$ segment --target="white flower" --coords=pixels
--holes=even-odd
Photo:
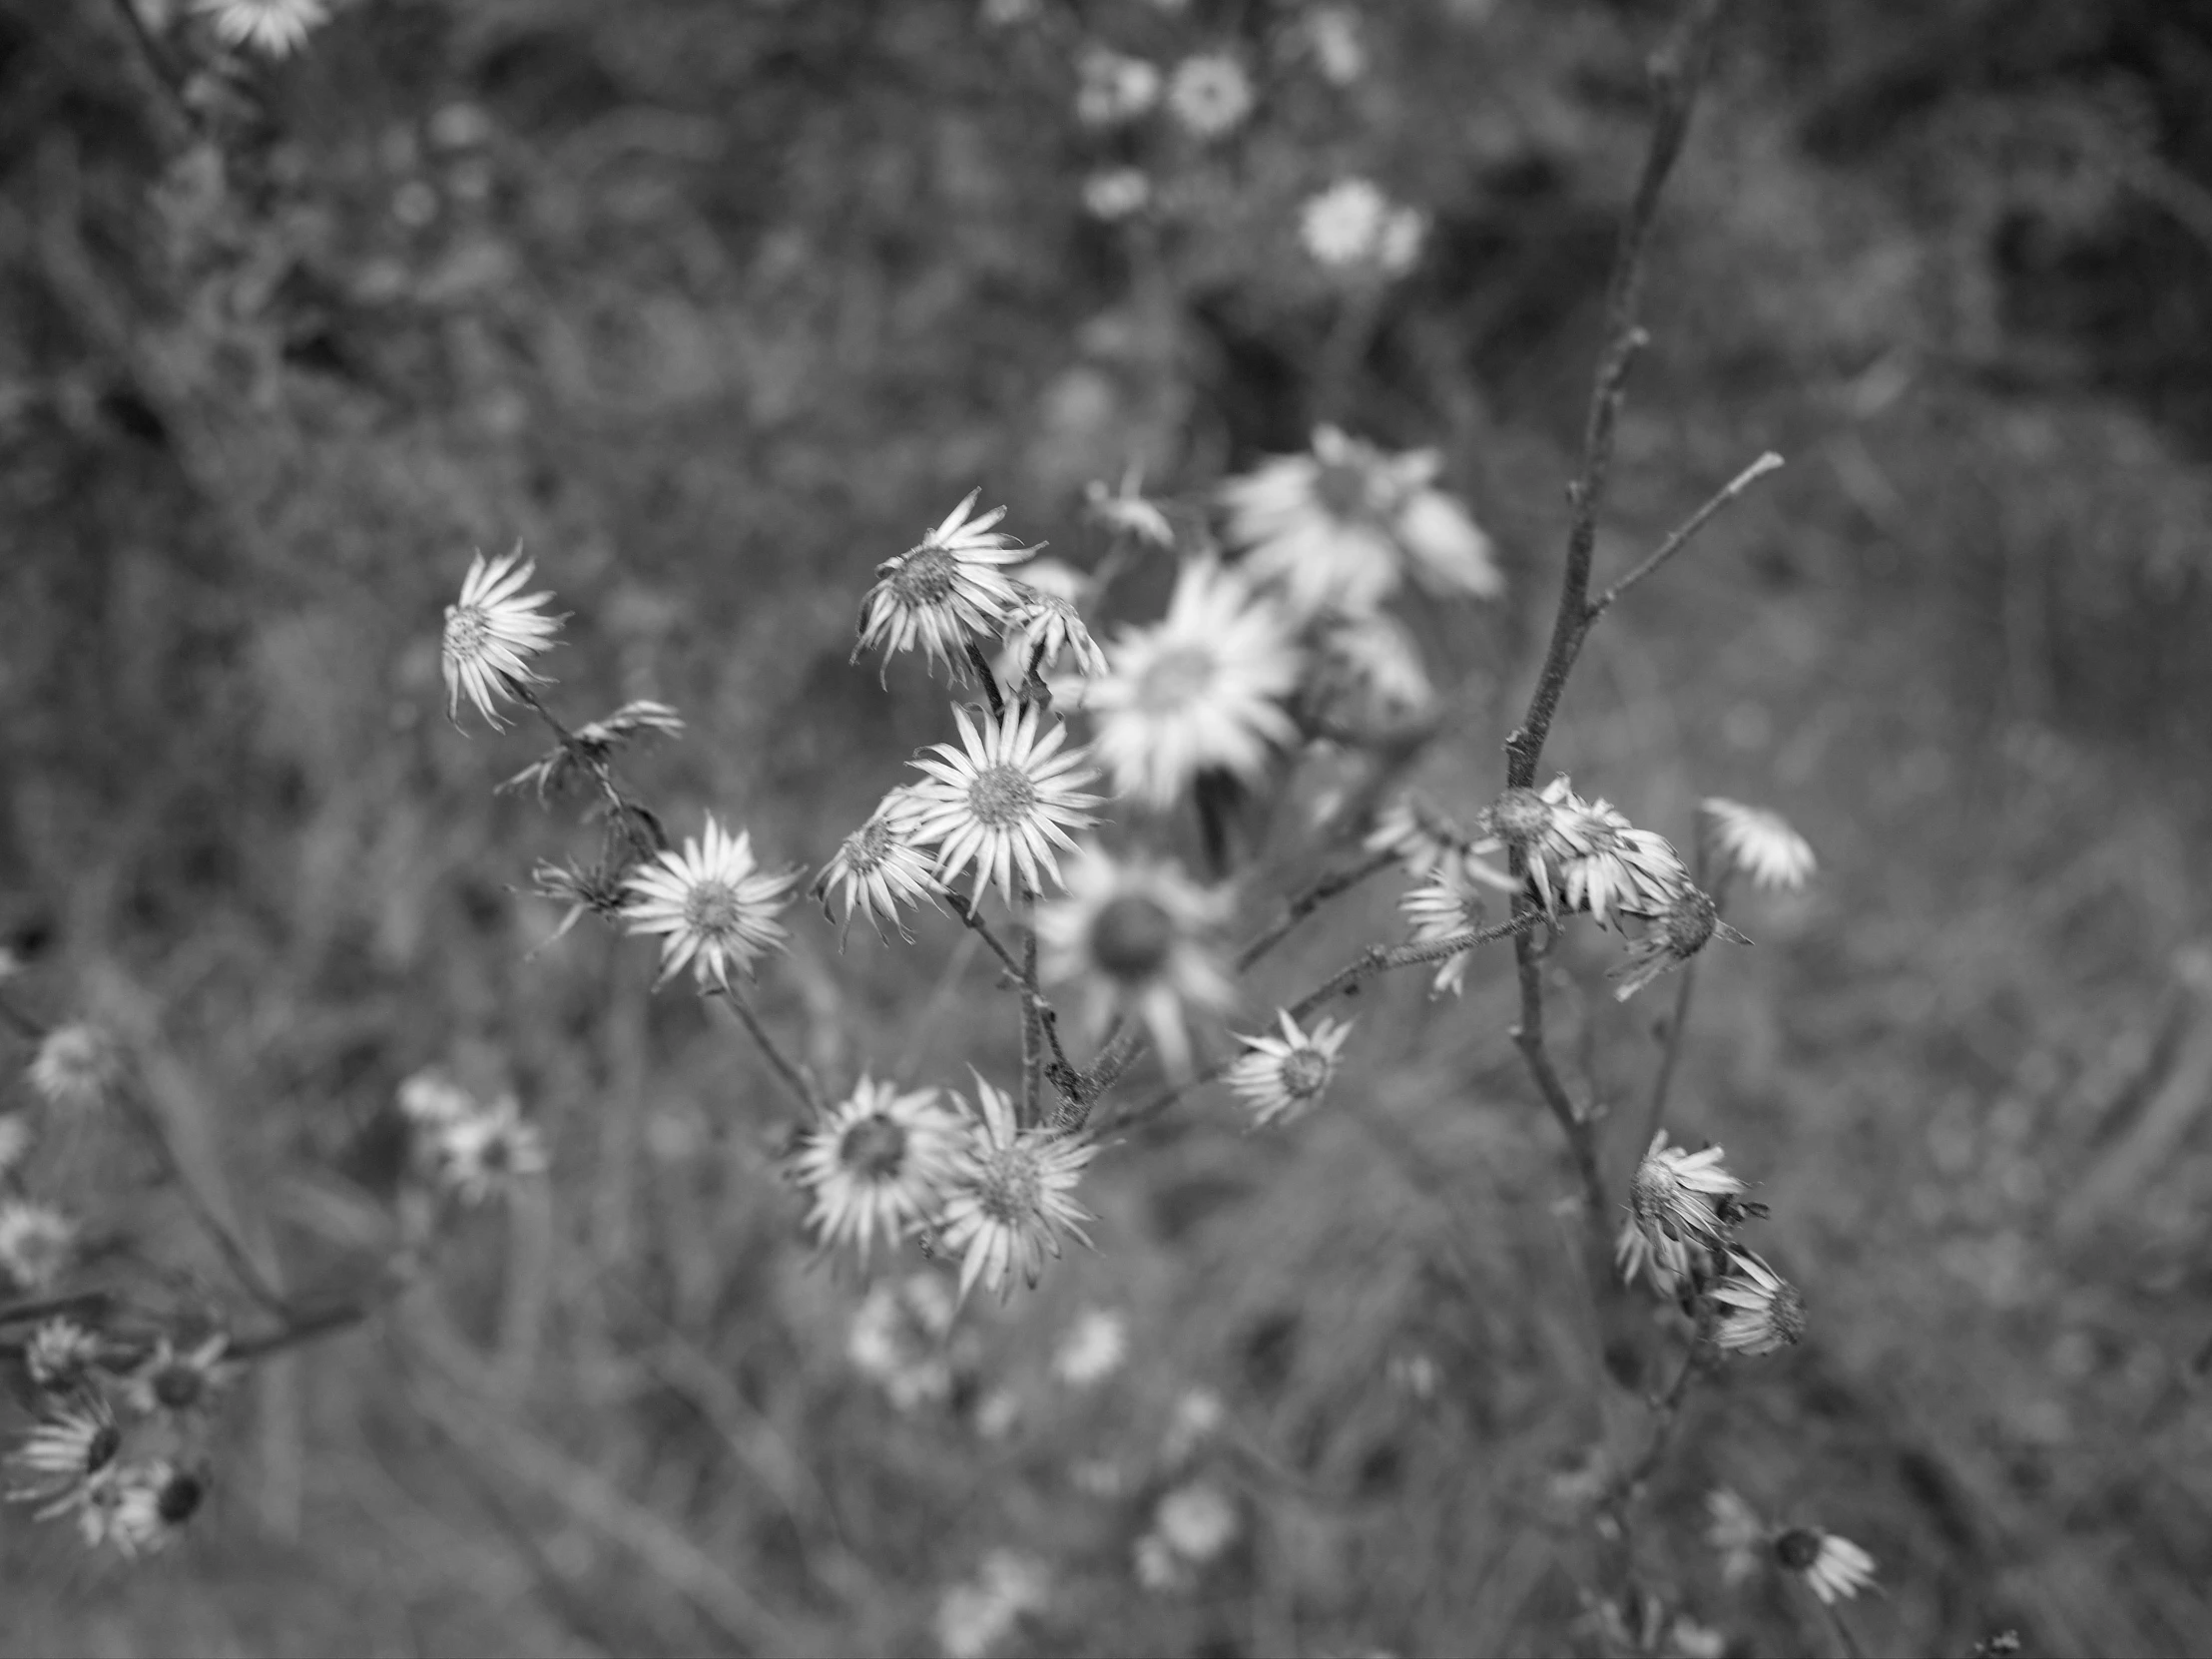
[[[1078,1315],[1052,1356],[1052,1371],[1062,1382],[1075,1388],[1091,1388],[1120,1369],[1128,1354],[1126,1321],[1111,1309],[1087,1308]]]
[[[1067,698],[1095,716],[1097,751],[1112,771],[1118,793],[1138,796],[1158,809],[1173,806],[1201,770],[1221,770],[1250,782],[1264,772],[1271,753],[1294,740],[1297,729],[1282,705],[1297,685],[1300,663],[1288,629],[1275,607],[1257,601],[1243,578],[1208,559],[1188,562],[1180,573],[1165,619],[1151,628],[1123,629],[1108,651],[1110,673],[1069,690]]]
[[[1040,1611],[1047,1603],[1051,1583],[1044,1567],[1033,1558],[1011,1550],[993,1550],[985,1559],[976,1579],[948,1590],[940,1601],[935,1622],[935,1635],[947,1659],[980,1659],[1005,1639],[1023,1616]]]
[[[20,1199],[0,1199],[0,1272],[17,1290],[34,1296],[50,1290],[68,1261],[78,1233],[77,1225],[52,1207]]]
[[[1748,875],[1757,887],[1772,890],[1794,891],[1803,887],[1818,867],[1810,844],[1778,814],[1720,798],[1709,798],[1700,804],[1700,826],[1712,847],[1732,869]]]
[[[628,702],[601,720],[591,721],[569,734],[569,738],[499,786],[501,793],[517,793],[528,787],[541,802],[568,777],[608,762],[621,748],[645,735],[678,737],[686,725],[675,709],[650,699]]]
[[[473,1096],[433,1068],[410,1074],[398,1087],[396,1097],[397,1108],[409,1123],[420,1128],[431,1128],[472,1114],[479,1109]]]
[[[1740,1248],[1730,1252],[1731,1274],[1709,1289],[1711,1300],[1729,1310],[1712,1335],[1716,1346],[1725,1351],[1763,1357],[1800,1342],[1807,1327],[1805,1303],[1797,1289],[1774,1273],[1760,1257]]]
[[[1639,1277],[1645,1278],[1656,1296],[1673,1300],[1693,1273],[1692,1248],[1704,1256],[1704,1246],[1694,1246],[1663,1233],[1647,1232],[1632,1215],[1623,1222],[1615,1239],[1614,1262],[1624,1285],[1633,1285]]]
[[[1220,1488],[1206,1481],[1193,1481],[1178,1487],[1161,1497],[1154,1514],[1154,1529],[1176,1554],[1194,1565],[1205,1565],[1219,1557],[1236,1539],[1242,1527],[1236,1505]]]
[[[1040,975],[1048,983],[1073,983],[1084,993],[1086,1022],[1095,1036],[1118,1011],[1141,1017],[1170,1072],[1187,1072],[1191,1051],[1185,1022],[1192,1012],[1216,1012],[1231,1005],[1235,988],[1213,942],[1216,932],[1229,916],[1233,900],[1226,891],[1209,891],[1191,882],[1172,864],[1145,859],[1119,860],[1095,846],[1085,846],[1068,872],[1066,897],[1040,908],[1036,917]]]
[[[1569,779],[1561,774],[1541,791],[1508,788],[1479,818],[1483,836],[1470,845],[1475,853],[1520,850],[1530,893],[1554,919],[1560,908],[1588,911],[1601,927],[1617,926],[1622,916],[1654,917],[1671,909],[1685,892],[1695,891],[1686,868],[1665,838],[1637,829],[1605,801],[1585,802],[1572,792]]]
[[[1138,471],[1133,466],[1124,476],[1118,489],[1110,489],[1103,480],[1093,479],[1086,485],[1085,500],[1087,513],[1113,533],[1172,551],[1176,541],[1174,530],[1161,505],[1142,494]]]
[[[783,896],[799,878],[797,872],[767,873],[759,870],[746,831],[731,838],[712,816],[707,817],[703,839],[688,839],[681,854],[669,849],[624,882],[632,896],[622,912],[633,934],[664,935],[660,984],[691,964],[701,989],[731,989],[731,973],[750,974],[753,961],[787,936],[774,917],[788,900]]]
[[[931,662],[941,662],[957,677],[965,672],[964,653],[971,637],[996,633],[1016,595],[1003,566],[1020,562],[1031,553],[1011,536],[994,529],[1007,510],[1000,506],[969,522],[968,514],[981,492],[973,491],[913,548],[878,565],[878,580],[863,598],[853,659],[877,645],[884,649],[886,670],[889,656],[920,644]]]
[[[517,1098],[510,1093],[485,1106],[471,1105],[470,1111],[436,1122],[423,1144],[434,1177],[467,1204],[476,1204],[495,1194],[503,1195],[519,1181],[545,1172],[548,1162],[542,1137],[537,1128],[523,1119]]]
[[[117,1467],[111,1480],[93,1486],[79,1510],[80,1531],[89,1547],[108,1542],[127,1558],[161,1550],[198,1510],[205,1496],[205,1478],[163,1458]]]
[[[980,730],[964,708],[954,710],[961,744],[935,744],[930,755],[910,763],[926,776],[910,789],[917,811],[912,832],[919,842],[937,847],[937,878],[949,884],[971,861],[975,867],[973,897],[979,901],[984,887],[995,880],[1007,902],[1013,903],[1015,875],[1032,893],[1060,880],[1054,845],[1072,849],[1075,843],[1066,830],[1090,825],[1099,798],[1080,792],[1097,775],[1088,767],[1089,751],[1079,747],[1061,753],[1067,729],[1055,720],[1046,731],[1044,715],[1033,705],[982,721]]]
[[[850,1096],[806,1133],[795,1161],[796,1178],[814,1200],[808,1219],[827,1249],[852,1244],[865,1265],[878,1232],[889,1242],[919,1229],[957,1168],[966,1125],[940,1102],[936,1087],[901,1094],[894,1084],[860,1078]]]
[[[1616,999],[1624,1001],[1661,974],[1676,970],[1715,937],[1743,945],[1750,942],[1743,934],[1719,918],[1717,903],[1703,890],[1686,884],[1650,922],[1641,936],[1628,945],[1628,960],[1612,974],[1622,982],[1615,988]]]
[[[1396,621],[1379,612],[1355,616],[1332,616],[1320,633],[1309,693],[1315,706],[1357,722],[1394,727],[1426,713],[1433,702],[1434,693],[1412,635]]]
[[[1242,567],[1254,580],[1279,586],[1302,615],[1333,609],[1355,614],[1372,610],[1397,590],[1407,570],[1433,592],[1491,598],[1503,589],[1486,537],[1455,499],[1433,486],[1441,461],[1433,449],[1389,455],[1331,426],[1317,428],[1311,452],[1266,460],[1251,473],[1228,479],[1221,490],[1230,512],[1228,538],[1246,551]]]
[[[1087,46],[1078,62],[1077,119],[1088,127],[1103,129],[1125,125],[1142,117],[1158,102],[1163,78],[1153,63],[1099,45]]]
[[[1150,178],[1140,169],[1129,166],[1097,170],[1085,178],[1082,188],[1082,199],[1085,210],[1093,217],[1107,224],[1118,223],[1142,212],[1152,198]]]
[[[977,1075],[976,1104],[958,1174],[937,1222],[937,1243],[945,1252],[962,1256],[959,1290],[963,1300],[978,1282],[1006,1299],[1017,1275],[1032,1288],[1042,1272],[1044,1259],[1061,1255],[1060,1232],[1065,1230],[1087,1245],[1091,1242],[1081,1223],[1091,1218],[1070,1197],[1096,1148],[1090,1143],[1037,1128],[1017,1129],[1011,1100]]]
[[[123,1078],[123,1058],[113,1039],[99,1028],[80,1022],[57,1026],[42,1039],[27,1074],[35,1092],[50,1105],[64,1111],[91,1111],[110,1098]]]
[[[1631,1183],[1631,1214],[1656,1251],[1667,1241],[1718,1248],[1726,1243],[1730,1225],[1722,1208],[1745,1190],[1745,1184],[1724,1167],[1724,1150],[1717,1145],[1694,1153],[1670,1145],[1663,1129],[1655,1136]]]
[[[7,1489],[10,1501],[41,1503],[37,1518],[46,1519],[77,1506],[88,1486],[110,1475],[123,1441],[105,1397],[89,1390],[70,1402],[50,1404],[6,1461],[23,1475],[23,1482]]]
[[[1720,1557],[1724,1583],[1737,1584],[1757,1571],[1772,1535],[1765,1521],[1743,1498],[1728,1488],[1716,1488],[1707,1495],[1708,1520],[1707,1541]]]
[[[1227,1408],[1219,1394],[1210,1388],[1194,1387],[1185,1390],[1175,1402],[1161,1446],[1161,1457],[1170,1468],[1183,1464],[1227,1422]]]
[[[879,1282],[871,1288],[851,1321],[846,1354],[854,1367],[880,1384],[897,1409],[910,1412],[920,1404],[942,1402],[950,1396],[954,1382],[952,1354],[947,1341],[957,1312],[953,1295],[939,1274],[921,1271],[895,1283]]]
[[[907,936],[898,906],[930,898],[936,889],[932,859],[912,831],[918,809],[910,789],[902,787],[887,793],[865,824],[847,835],[814,882],[813,893],[830,917],[830,890],[840,885],[846,931],[856,914],[867,914],[881,934],[882,922],[889,921]]]
[[[1072,658],[1073,672],[1086,678],[1107,672],[1106,658],[1088,631],[1072,598],[1024,583],[1009,614],[1004,648],[1015,673],[1007,678],[1008,685],[1023,686],[1032,674],[1040,676],[1053,668],[1064,654]]]
[[[1800,1575],[1813,1594],[1826,1606],[1855,1597],[1860,1590],[1873,1585],[1876,1575],[1875,1559],[1856,1543],[1818,1528],[1796,1527],[1782,1532],[1774,1540],[1775,1557],[1785,1568]]]
[[[1436,943],[1476,929],[1484,923],[1484,892],[1511,891],[1514,885],[1509,875],[1464,852],[1441,856],[1423,882],[1407,890],[1400,898],[1400,908],[1412,925],[1411,942],[1419,945]],[[1472,955],[1471,948],[1442,959],[1432,981],[1431,994],[1461,994],[1465,972]]]
[[[1380,276],[1389,277],[1401,276],[1414,265],[1426,235],[1427,219],[1417,210],[1394,203],[1371,180],[1355,177],[1342,180],[1307,201],[1301,211],[1300,235],[1307,252],[1324,270],[1343,276]]]
[[[473,557],[457,602],[446,608],[440,661],[449,696],[449,718],[458,723],[458,704],[464,695],[493,727],[500,727],[499,700],[522,696],[530,686],[549,683],[530,668],[531,660],[550,645],[560,630],[560,618],[537,614],[552,597],[550,592],[521,594],[534,572],[534,563],[522,561],[519,549],[489,563],[480,552]]]
[[[1303,1032],[1287,1009],[1279,1011],[1282,1036],[1238,1036],[1251,1051],[1235,1062],[1226,1073],[1226,1081],[1253,1111],[1257,1125],[1295,1121],[1313,1109],[1333,1079],[1352,1025],[1324,1018],[1316,1022],[1311,1033]]]
[[[1250,77],[1236,58],[1226,53],[1207,53],[1185,59],[1174,71],[1167,90],[1169,112],[1195,137],[1205,141],[1222,138],[1242,124],[1254,108],[1255,96]]]
[[[106,1351],[103,1339],[67,1318],[57,1318],[40,1322],[23,1347],[24,1370],[34,1386],[53,1393],[77,1387]]]
[[[1349,86],[1365,74],[1368,60],[1358,15],[1351,6],[1329,5],[1315,8],[1305,19],[1307,43],[1323,79],[1340,88]]]
[[[211,1395],[228,1386],[237,1375],[238,1367],[225,1361],[228,1337],[217,1332],[192,1349],[180,1352],[168,1335],[162,1335],[152,1353],[133,1371],[127,1385],[132,1407],[143,1415],[161,1411],[185,1413],[205,1404]]]
[[[250,46],[273,57],[281,57],[302,46],[311,31],[328,20],[328,9],[323,0],[194,0],[194,11],[209,18],[218,36],[231,47]]]

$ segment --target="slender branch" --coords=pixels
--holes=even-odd
[[[1377,852],[1359,863],[1325,875],[1288,900],[1281,915],[1240,950],[1234,964],[1240,974],[1253,966],[1304,920],[1331,899],[1354,887],[1396,861],[1394,852]]]
[[[972,639],[965,643],[965,652],[978,677],[987,696],[994,720],[1003,720],[1005,713],[1004,701],[989,664],[983,653]]]
[[[816,1084],[810,1073],[787,1055],[766,1028],[749,1002],[736,989],[728,989],[719,998],[744,1025],[771,1066],[810,1115],[820,1116],[825,1109]]]
[[[1593,1122],[1578,1109],[1551,1059],[1545,1039],[1545,1012],[1542,987],[1542,961],[1549,944],[1539,945],[1530,932],[1524,932],[1516,939],[1516,961],[1522,1010],[1511,1035],[1545,1103],[1559,1125],[1573,1157],[1591,1227],[1602,1230],[1605,1205],[1603,1181],[1597,1158]],[[1531,918],[1541,913],[1532,899],[1516,896],[1516,913]]]
[[[116,1091],[127,1112],[155,1150],[167,1177],[179,1192],[200,1228],[211,1239],[234,1277],[257,1302],[277,1315],[288,1315],[288,1303],[270,1281],[239,1238],[213,1208],[186,1171],[155,1106],[127,1084]]]
[[[1702,527],[1758,480],[1786,464],[1779,454],[1768,450],[1735,477],[1670,534],[1655,551],[1586,606],[1586,620],[1594,621],[1632,586],[1651,575],[1692,540]]]
[[[1039,1009],[1040,1001],[1036,988],[1037,937],[1033,923],[1024,927],[1022,970],[1018,977],[1021,1008],[1021,1122],[1036,1123],[1038,1114],[1040,1073],[1042,1068]]]
[[[1697,970],[1702,959],[1702,951],[1682,964],[1674,1007],[1666,1031],[1661,1058],[1656,1071],[1637,1150],[1648,1147],[1663,1128],[1668,1095],[1678,1063],[1691,1006]],[[1716,925],[1725,910],[1728,882],[1725,875],[1711,888]],[[1706,860],[1701,836],[1693,879],[1702,887],[1706,874]]]
[[[1020,989],[1024,1002],[1024,1074],[1026,1090],[1032,1064],[1036,1064],[1071,1106],[1081,1110],[1101,1089],[1068,1061],[1058,1033],[1057,1014],[1039,990],[1034,961],[1036,946],[1033,928],[1025,944],[1025,961],[1016,957],[983,920],[978,905],[949,890],[945,895],[954,913],[990,948]],[[1044,1040],[1042,1050],[1031,1050],[1032,1030]]]

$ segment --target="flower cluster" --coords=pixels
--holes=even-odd
[[[539,1131],[523,1118],[518,1099],[510,1093],[484,1103],[441,1073],[424,1070],[403,1080],[396,1094],[399,1115],[408,1128],[413,1167],[436,1190],[449,1192],[469,1206],[508,1193],[518,1182],[544,1173],[548,1161]]]
[[[1737,1239],[1742,1224],[1767,1214],[1764,1206],[1746,1199],[1744,1182],[1726,1168],[1722,1148],[1712,1147],[1693,1153],[1671,1144],[1663,1131],[1656,1136],[1631,1181],[1630,1214],[1616,1239],[1616,1259],[1625,1281],[1643,1278],[1662,1296],[1705,1299],[1712,1313],[1712,1343],[1723,1352],[1762,1357],[1798,1343],[1808,1327],[1803,1295]]]

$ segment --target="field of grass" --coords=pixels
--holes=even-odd
[[[1762,450],[1787,459],[1594,631],[1544,761],[1688,849],[1704,796],[1783,812],[1821,856],[1809,890],[1730,903],[1753,946],[1704,953],[1669,1125],[1755,1182],[1760,1248],[1811,1306],[1801,1346],[1702,1375],[1626,1528],[1590,1502],[1651,1421],[1599,1353],[1565,1146],[1522,1069],[1506,946],[1436,999],[1422,969],[1371,981],[1327,1105],[1265,1132],[1218,1086],[1105,1140],[1081,1194],[1098,1221],[1034,1291],[963,1308],[947,1397],[903,1409],[847,1356],[867,1289],[928,1267],[910,1247],[869,1275],[816,1250],[785,1167],[790,1111],[746,1035],[629,940],[529,894],[533,863],[591,849],[594,832],[495,786],[538,755],[536,734],[447,723],[438,631],[472,553],[523,545],[569,620],[546,666],[572,719],[653,697],[689,724],[623,766],[680,835],[711,811],[811,872],[950,724],[941,677],[849,659],[861,593],[968,489],[1079,568],[1104,556],[1083,487],[1140,466],[1146,490],[1202,510],[1217,483],[1334,419],[1394,449],[1429,445],[1496,545],[1506,596],[1426,605],[1409,623],[1454,700],[1413,781],[1462,823],[1491,801],[1551,623],[1613,236],[1645,143],[1644,58],[1677,9],[1658,0],[1413,0],[1357,9],[1367,63],[1342,87],[1315,72],[1301,7],[1259,0],[978,7],[969,0],[360,0],[287,59],[192,77],[187,8],[0,0],[0,906],[11,1006],[117,1034],[180,1166],[118,1116],[87,1115],[38,1149],[39,1194],[83,1217],[89,1284],[260,1330],[187,1190],[298,1308],[370,1297],[401,1238],[393,1091],[426,1066],[520,1100],[548,1146],[547,1177],[462,1215],[419,1280],[367,1317],[251,1368],[206,1426],[210,1498],[172,1548],[126,1563],[14,1505],[0,1515],[0,1653],[913,1653],[942,1645],[945,1596],[1012,1550],[1038,1593],[996,1653],[1679,1653],[1678,1612],[1738,1653],[1957,1653],[2013,1629],[2028,1653],[2212,1654],[2212,1127],[2211,656],[2212,7],[1843,0],[1732,11],[1650,255],[1645,324],[1596,557],[1617,575]],[[825,1080],[1014,1075],[1019,1021],[971,933],[924,909],[907,946],[799,906],[757,993],[764,1017]],[[1604,1124],[1605,1176],[1624,1203],[1673,980],[1616,1004],[1617,940],[1583,928],[1552,956],[1551,1047]],[[1229,140],[1086,132],[1070,112],[1084,39],[1160,59],[1233,50],[1263,95]],[[1421,260],[1354,323],[1298,244],[1300,203],[1355,173],[1431,215]],[[1881,1569],[1840,1634],[1775,1573],[1728,1585],[1706,1536],[1709,1491],[1857,1540]],[[1209,1054],[1401,924],[1393,869],[1337,900],[1259,967]],[[1230,1499],[1235,1541],[1171,1585],[1142,1586],[1133,1562],[1163,1497],[1198,1483]],[[1125,1320],[1127,1363],[1091,1386],[1066,1382],[1054,1355],[1088,1309]],[[1121,162],[1147,170],[1161,207],[1133,229],[1085,213],[1085,177]],[[1311,762],[1250,835],[1293,859],[1324,768]],[[1153,554],[1117,586],[1095,631],[1158,615],[1172,561]],[[13,1035],[0,1111],[33,1109]]]

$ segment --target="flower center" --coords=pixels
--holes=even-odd
[[[944,548],[926,543],[908,552],[888,579],[891,591],[901,604],[909,608],[926,608],[942,604],[954,591],[959,566],[956,558]]]
[[[877,817],[845,837],[844,848],[846,866],[854,873],[862,875],[874,872],[883,862],[892,843],[892,833],[888,823]]]
[[[1314,483],[1315,496],[1326,511],[1340,520],[1372,519],[1370,476],[1367,468],[1352,462],[1330,461],[1322,463]]]
[[[1135,691],[1135,705],[1146,714],[1157,716],[1180,714],[1212,687],[1220,669],[1217,656],[1204,646],[1176,646],[1160,654],[1141,672]]]
[[[1801,1341],[1807,1328],[1807,1317],[1804,1299],[1795,1287],[1786,1283],[1771,1296],[1768,1312],[1768,1321],[1776,1336],[1793,1346]]]
[[[742,913],[742,907],[736,891],[725,881],[710,879],[696,882],[686,894],[683,919],[689,928],[702,934],[717,935],[733,932]]]
[[[1319,1095],[1329,1080],[1332,1069],[1330,1058],[1315,1047],[1303,1046],[1294,1048],[1281,1061],[1279,1075],[1284,1089],[1296,1099],[1307,1100]]]
[[[979,1185],[978,1204],[985,1217],[994,1224],[1016,1228],[1035,1218],[1039,1207],[1040,1185],[1032,1157],[1018,1146],[995,1154],[985,1168]]]
[[[171,1410],[185,1410],[197,1403],[203,1394],[203,1379],[195,1369],[180,1364],[163,1367],[153,1380],[152,1392],[160,1404]]]
[[[165,1484],[157,1498],[157,1511],[164,1524],[179,1525],[189,1519],[198,1509],[204,1494],[201,1480],[188,1474],[178,1474]]]
[[[1552,808],[1533,791],[1521,787],[1505,791],[1488,810],[1487,816],[1493,831],[1509,843],[1524,846],[1535,840],[1553,822]]]
[[[981,771],[969,787],[968,800],[971,812],[977,821],[987,829],[1000,830],[1026,822],[1032,814],[1038,798],[1034,783],[1021,769],[1010,764],[1001,763]]]
[[[1687,958],[1701,949],[1711,938],[1718,916],[1717,908],[1712,898],[1702,890],[1693,887],[1684,892],[1666,911],[1660,924],[1662,939],[1668,951],[1677,958]]]
[[[872,1114],[857,1121],[844,1132],[838,1143],[838,1160],[842,1166],[872,1182],[892,1181],[899,1173],[905,1156],[907,1133],[902,1126],[879,1114]]]
[[[122,1442],[120,1430],[111,1422],[98,1427],[89,1440],[83,1458],[84,1470],[87,1475],[95,1474],[109,1465],[119,1452]]]
[[[1090,929],[1091,954],[1101,969],[1113,978],[1134,982],[1149,978],[1162,971],[1176,936],[1175,920],[1159,902],[1144,894],[1123,894],[1108,901],[1099,911]]]
[[[449,653],[464,658],[473,656],[480,652],[490,634],[489,619],[481,606],[448,606],[444,634],[444,646]]]
[[[1822,1540],[1821,1534],[1808,1528],[1792,1528],[1782,1533],[1775,1539],[1774,1548],[1777,1560],[1785,1567],[1793,1571],[1802,1572],[1809,1570],[1820,1557]]]

